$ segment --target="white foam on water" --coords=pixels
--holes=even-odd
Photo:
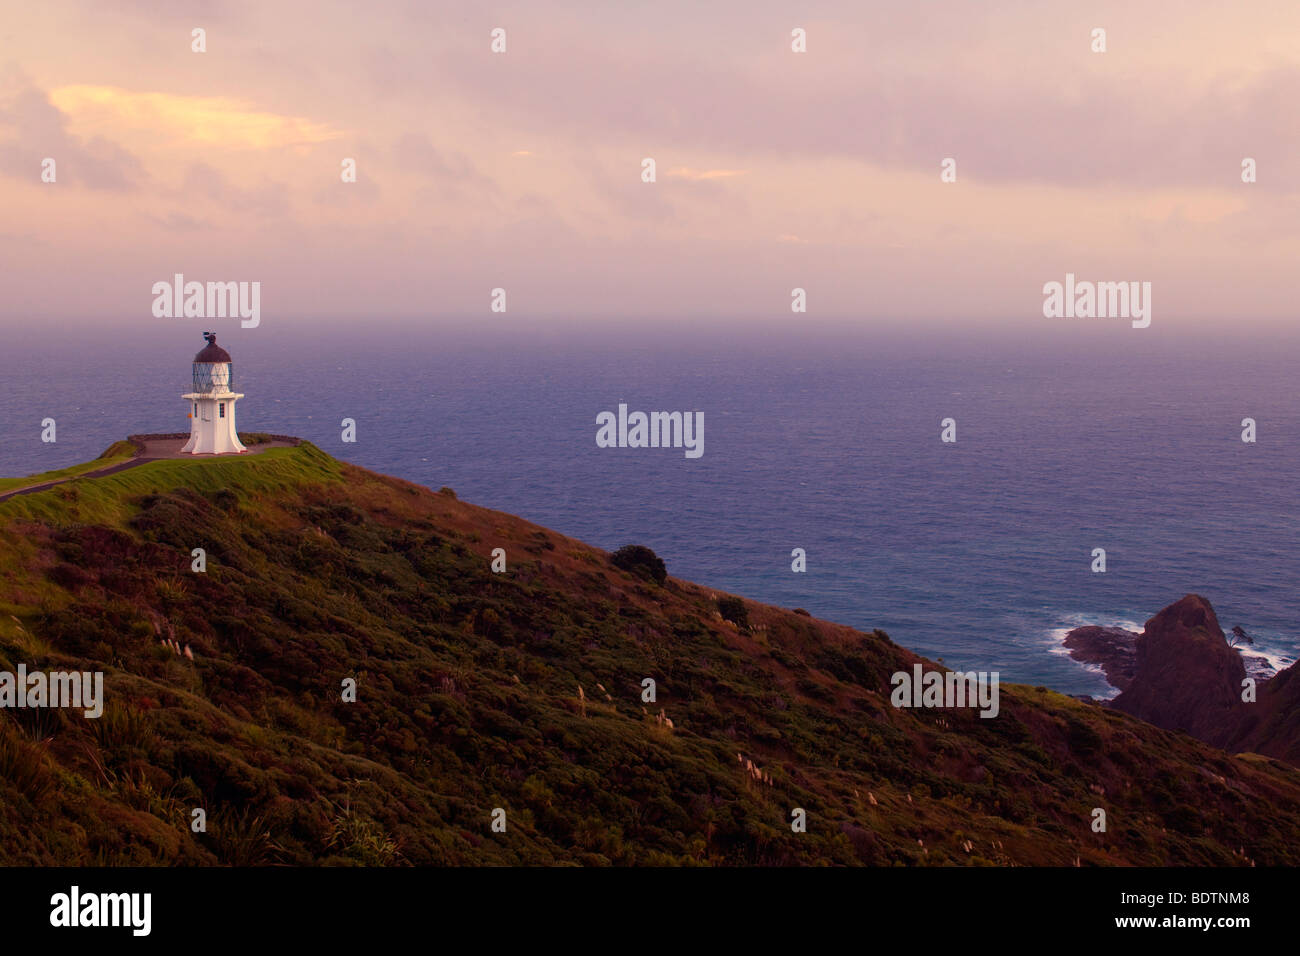
[[[1079,660],[1071,656],[1070,651],[1064,642],[1069,633],[1078,627],[1091,626],[1114,628],[1140,633],[1145,623],[1125,617],[1078,613],[1057,615],[1059,620],[1064,622],[1062,626],[1051,628],[1047,631],[1047,648],[1049,653],[1068,658],[1081,669],[1099,678],[1104,685],[1104,689],[1091,695],[1097,699],[1109,700],[1119,695],[1120,691],[1106,680],[1104,668],[1097,663]]]
[[[1144,630],[1144,622],[1123,617],[1089,614],[1074,613],[1059,616],[1059,620],[1065,622],[1063,626],[1048,629],[1047,636],[1049,653],[1068,657],[1086,671],[1098,675],[1105,681],[1104,669],[1099,665],[1089,662],[1079,661],[1072,657],[1064,642],[1070,631],[1078,627],[1093,626],[1122,629],[1139,634]],[[1295,663],[1297,659],[1293,652],[1272,650],[1266,644],[1261,646],[1261,638],[1255,635],[1255,643],[1236,647],[1243,660],[1247,675],[1258,680],[1268,678]],[[1106,683],[1110,691],[1103,695],[1095,695],[1107,700],[1119,695],[1119,690]]]
[[[1248,675],[1257,679],[1272,677],[1278,672],[1285,669],[1295,663],[1296,658],[1291,654],[1265,650],[1256,644],[1236,648],[1240,653]]]

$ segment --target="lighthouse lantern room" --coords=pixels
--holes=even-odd
[[[231,358],[228,352],[217,345],[215,333],[204,332],[207,344],[195,357],[193,363],[193,391],[182,396],[188,401],[191,425],[189,442],[180,450],[192,454],[231,454],[246,452],[236,433],[235,402],[244,395],[232,391],[233,382]]]

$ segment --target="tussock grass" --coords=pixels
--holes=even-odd
[[[10,786],[34,804],[38,804],[45,798],[53,785],[53,779],[45,764],[44,754],[41,747],[28,742],[18,733],[13,730],[11,721],[0,718],[0,788]]]

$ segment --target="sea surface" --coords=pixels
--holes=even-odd
[[[300,435],[341,458],[522,517],[610,550],[631,542],[652,546],[675,576],[864,629],[883,628],[899,643],[961,669],[999,670],[1002,680],[1049,686],[1068,693],[1110,695],[1101,675],[1060,653],[1064,631],[1087,622],[1141,628],[1141,622],[1189,591],[1209,597],[1225,630],[1240,623],[1277,667],[1293,661],[1300,650],[1297,472],[1300,467],[1300,349],[1291,341],[1215,339],[1118,327],[1036,336],[908,332],[896,326],[815,331],[789,326],[698,328],[687,322],[533,327],[526,324],[264,321],[245,331],[233,320],[209,320],[234,358],[239,429]],[[29,474],[85,461],[128,433],[188,430],[183,400],[203,321],[161,320],[148,327],[34,322],[4,333],[0,353],[0,476]],[[681,449],[597,448],[596,415],[623,402],[630,410],[704,412],[704,455],[689,460]],[[957,442],[940,442],[941,419],[956,419]],[[41,420],[57,421],[57,443],[41,443]],[[1245,416],[1258,422],[1258,442],[1240,441]],[[356,420],[356,444],[341,442],[343,418]],[[794,548],[806,550],[807,573],[790,570]],[[1105,548],[1107,571],[1091,572],[1093,548]]]

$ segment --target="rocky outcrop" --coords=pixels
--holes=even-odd
[[[1108,682],[1122,692],[1109,705],[1164,729],[1183,731],[1199,739],[1231,751],[1261,753],[1300,766],[1300,663],[1269,678],[1259,678],[1252,700],[1242,683],[1249,674],[1240,651],[1229,645],[1209,601],[1198,595],[1187,595],[1147,621],[1141,634],[1116,628],[1078,627],[1066,635],[1065,644],[1074,659],[1101,666]]]
[[[1112,707],[1169,730],[1180,730],[1217,746],[1227,746],[1237,733],[1243,717],[1242,682],[1246,675],[1240,654],[1229,646],[1210,602],[1199,595],[1188,595],[1148,620],[1136,643],[1136,663],[1133,677],[1126,689],[1112,702]]]
[[[1121,691],[1126,690],[1135,675],[1137,663],[1137,643],[1140,633],[1117,628],[1094,626],[1083,626],[1072,630],[1067,634],[1064,643],[1073,659],[1101,667],[1108,683]]]

